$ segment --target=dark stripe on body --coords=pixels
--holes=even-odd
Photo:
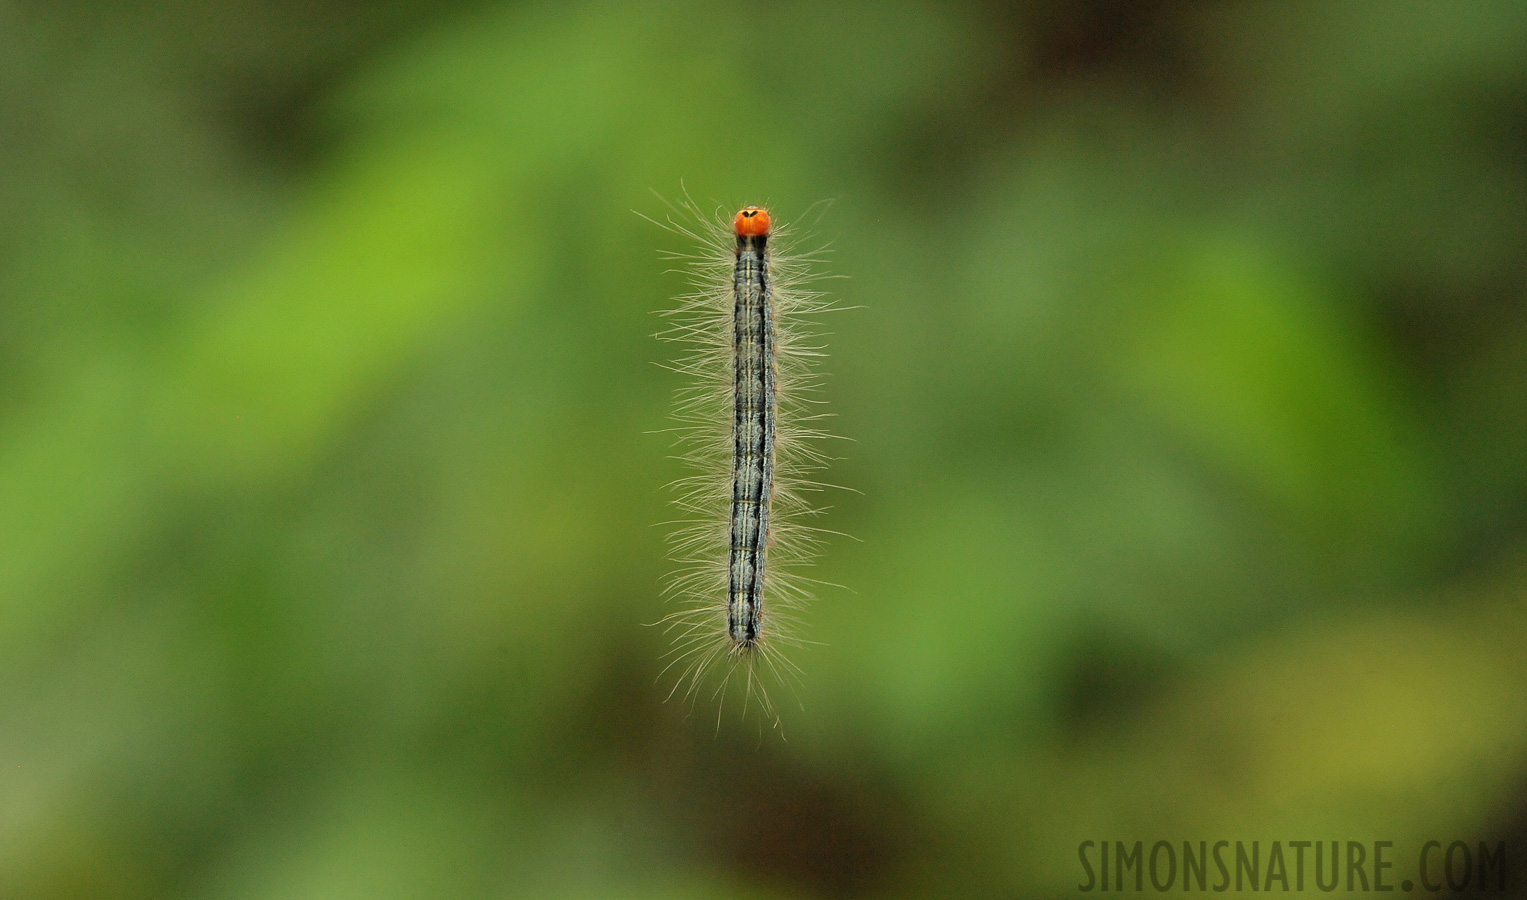
[[[734,309],[733,360],[734,382],[732,494],[730,508],[727,617],[728,634],[736,648],[751,649],[759,640],[762,616],[763,584],[770,527],[769,516],[773,490],[776,419],[777,410],[776,331],[766,249],[767,235],[738,236],[733,283]]]

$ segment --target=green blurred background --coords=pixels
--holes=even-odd
[[[1517,2],[1225,2],[1045,0],[1028,3],[586,3],[0,0],[0,898],[310,898],[1057,897],[1077,894],[1080,840],[1449,840],[1527,836],[1527,6]],[[827,392],[843,443],[829,527],[839,530],[818,570],[831,587],[807,613],[798,698],[783,702],[784,737],[706,704],[663,703],[660,579],[670,451],[662,429],[678,377],[651,364],[674,352],[650,338],[682,282],[659,257],[685,245],[631,213],[659,216],[682,182],[705,208],[764,202],[788,220],[823,198],[835,298]]]

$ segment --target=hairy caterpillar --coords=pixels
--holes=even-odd
[[[779,718],[764,681],[788,682],[799,672],[780,650],[798,643],[795,615],[815,582],[796,571],[816,558],[824,530],[806,523],[822,512],[805,497],[827,486],[813,479],[829,460],[815,444],[828,435],[817,426],[823,418],[814,363],[823,353],[810,317],[834,308],[820,293],[803,288],[812,277],[805,269],[820,253],[791,254],[789,229],[777,227],[766,209],[750,205],[731,216],[706,217],[688,197],[674,208],[685,221],[657,223],[700,244],[700,252],[670,255],[687,263],[693,291],[680,296],[677,308],[664,312],[674,323],[657,337],[687,345],[688,351],[670,367],[692,380],[675,398],[676,438],[691,474],[675,482],[675,503],[686,515],[670,537],[676,569],[664,592],[681,607],[663,620],[676,640],[666,672],[679,671],[670,698],[681,690],[691,702],[710,669],[725,667],[716,695],[724,695],[734,675],[741,675],[745,701],[755,699],[777,727]]]

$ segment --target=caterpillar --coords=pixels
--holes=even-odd
[[[662,226],[698,244],[697,252],[667,254],[686,264],[692,290],[680,296],[676,307],[663,312],[673,323],[656,336],[688,348],[669,368],[690,379],[674,400],[675,439],[690,473],[674,483],[674,503],[684,514],[669,538],[675,569],[663,592],[680,607],[662,620],[675,640],[665,672],[678,672],[669,697],[681,694],[691,703],[712,669],[724,669],[717,688],[718,713],[734,676],[740,676],[744,703],[755,701],[778,728],[778,710],[768,695],[767,682],[792,683],[800,672],[782,650],[799,645],[798,614],[817,581],[800,574],[819,554],[826,531],[809,523],[825,510],[808,499],[828,485],[815,479],[829,461],[818,445],[826,437],[817,363],[825,353],[813,317],[837,307],[806,286],[818,277],[808,270],[826,250],[794,254],[791,229],[777,225],[766,208],[755,206],[707,217],[686,195]]]

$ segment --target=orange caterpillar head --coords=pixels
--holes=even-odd
[[[734,226],[736,234],[740,237],[761,236],[768,234],[770,226],[770,217],[767,211],[759,207],[749,206],[739,211],[734,218]]]

